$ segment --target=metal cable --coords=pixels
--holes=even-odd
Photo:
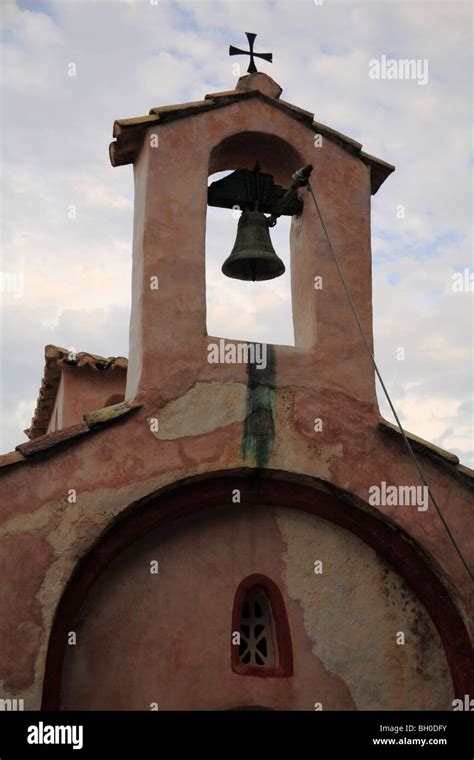
[[[384,383],[355,307],[348,285],[338,261],[336,254],[333,248],[327,228],[324,221],[314,192],[310,182],[308,179],[306,186],[312,197],[332,256],[334,260],[354,317],[379,381],[399,429],[411,457],[415,465],[419,475],[427,490],[433,504],[451,541],[457,553],[469,575],[472,581],[474,577],[442,513],[441,509],[438,505],[432,493],[425,476],[422,471],[412,447],[406,435],[392,401]]]

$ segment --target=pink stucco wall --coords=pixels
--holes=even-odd
[[[47,433],[82,422],[84,414],[106,406],[111,397],[119,397],[123,399],[125,391],[126,377],[126,372],[119,369],[112,371],[94,371],[87,367],[69,367],[63,365],[59,387]],[[116,398],[112,403],[116,403],[120,399]]]
[[[90,592],[71,630],[76,633],[76,644],[67,647],[62,694],[62,709],[87,709],[149,710],[153,702],[162,710],[229,709],[243,705],[257,705],[280,710],[313,710],[316,702],[324,709],[449,709],[454,692],[440,639],[425,610],[397,575],[374,551],[348,532],[316,517],[283,509],[255,508],[234,504],[175,523],[166,530],[156,530],[131,546],[110,566]],[[232,609],[235,592],[242,578],[258,573],[271,578],[283,593],[292,640],[294,675],[288,678],[261,678],[233,673],[231,666]],[[406,644],[396,645],[396,632],[405,630]],[[314,558],[321,560],[323,573],[314,574]],[[159,561],[159,574],[150,574],[151,562]]]
[[[134,169],[136,198],[133,247],[131,337],[127,382],[128,399],[141,392],[155,393],[159,376],[159,396],[169,399],[185,390],[201,364],[206,345],[205,242],[208,174],[239,167],[253,168],[258,157],[263,171],[274,174],[276,180],[288,188],[293,171],[305,164],[314,164],[312,181],[317,192],[369,340],[372,341],[370,215],[370,175],[367,166],[333,142],[324,139],[322,148],[315,148],[314,132],[285,113],[254,99],[190,119],[182,119],[159,127],[159,148],[148,147],[158,128],[150,128]],[[300,377],[302,368],[307,381],[334,384],[367,403],[376,404],[374,379],[369,360],[362,350],[354,352],[360,341],[315,211],[305,190],[299,192],[306,202],[302,216],[293,219],[290,244],[291,252],[292,303],[296,345],[290,352],[276,346],[277,360],[285,363],[286,371]],[[227,367],[213,365],[213,380],[222,379]],[[150,277],[159,276],[160,290],[150,290]],[[314,276],[323,277],[323,291],[314,290]],[[186,167],[185,175],[175,167],[180,164]],[[177,335],[186,336],[186,340],[177,340]]]
[[[421,482],[401,441],[380,431],[373,371],[352,321],[312,207],[306,200],[302,218],[293,221],[291,270],[296,347],[274,347],[271,376],[264,387],[274,431],[264,468],[246,446],[252,415],[248,367],[243,364],[208,364],[205,303],[205,228],[208,173],[238,165],[253,169],[258,145],[263,171],[274,171],[276,180],[287,185],[296,159],[315,165],[313,181],[367,334],[371,341],[370,180],[367,165],[327,138],[315,149],[314,131],[265,102],[255,99],[149,128],[136,164],[131,323],[127,396],[142,405],[134,413],[41,454],[12,460],[3,468],[0,513],[1,610],[0,681],[4,695],[25,698],[26,710],[40,707],[48,644],[57,608],[78,562],[135,502],[167,489],[181,479],[228,471],[276,471],[338,493],[349,513],[354,502],[408,543],[443,586],[466,629],[472,631],[472,584],[432,504],[427,511],[368,503],[370,486],[380,483],[416,485]],[[303,708],[317,700],[312,683],[324,684],[324,698],[331,705],[350,709],[370,703],[354,684],[384,676],[375,693],[383,708],[384,687],[392,705],[422,707],[445,704],[449,688],[435,634],[430,636],[437,677],[426,664],[426,683],[413,660],[405,673],[417,696],[391,689],[407,648],[394,649],[388,628],[378,657],[371,662],[365,640],[346,639],[346,659],[335,660],[328,642],[340,640],[341,631],[356,630],[354,610],[366,615],[360,589],[367,589],[367,612],[386,626],[391,614],[403,609],[404,589],[394,578],[393,608],[388,609],[379,594],[381,565],[358,544],[344,544],[333,530],[325,536],[342,568],[359,555],[367,560],[354,566],[354,580],[345,579],[345,603],[337,606],[332,617],[326,613],[340,588],[336,568],[319,594],[301,574],[300,557],[315,558],[305,536],[310,535],[318,546],[319,529],[263,513],[260,517],[184,524],[168,542],[155,544],[164,562],[158,581],[150,579],[146,563],[155,545],[135,548],[96,584],[78,619],[79,644],[68,656],[64,694],[65,705],[138,706],[152,698],[152,672],[160,676],[157,699],[164,707],[211,706],[212,693],[224,678],[221,706],[248,702]],[[267,572],[280,586],[288,605],[298,671],[291,683],[273,684],[271,693],[258,693],[264,685],[247,686],[227,670],[228,620],[233,587],[245,572]],[[474,556],[472,524],[472,473],[424,453],[418,456],[453,533],[469,562]],[[64,393],[71,402],[62,425],[80,421],[84,412],[103,405],[117,387],[104,388],[105,375],[97,375],[97,387],[75,369],[66,375]],[[204,617],[214,617],[217,640],[204,651]],[[429,623],[412,627],[418,653]],[[188,679],[173,679],[171,668],[189,671]],[[313,290],[314,275],[323,276],[324,291]],[[152,148],[148,136],[159,130],[159,148]],[[150,276],[159,276],[159,290],[150,290]],[[325,610],[326,628],[313,617]],[[314,418],[323,418],[323,430],[315,431]],[[426,615],[413,600],[415,610],[426,623]],[[350,587],[358,600],[352,611]],[[272,150],[263,148],[268,134]]]

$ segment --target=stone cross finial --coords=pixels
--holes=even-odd
[[[229,50],[229,55],[237,55],[244,54],[250,56],[250,60],[249,65],[247,71],[249,73],[257,73],[257,69],[254,61],[254,57],[258,57],[270,62],[272,62],[272,53],[254,53],[253,48],[255,40],[257,35],[253,33],[245,33],[247,37],[249,44],[250,51],[245,51],[230,45]]]

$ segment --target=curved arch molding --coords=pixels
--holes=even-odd
[[[241,470],[221,472],[181,481],[130,505],[111,525],[78,563],[58,604],[49,640],[43,685],[42,710],[60,710],[62,672],[68,632],[85,598],[98,577],[127,546],[149,531],[176,519],[193,514],[203,509],[228,507],[234,489],[240,489],[242,504],[284,507],[304,511],[334,523],[354,533],[390,563],[411,587],[428,612],[440,635],[453,681],[455,696],[459,698],[474,692],[474,660],[472,646],[464,623],[446,588],[434,571],[419,546],[397,527],[368,511],[368,507],[347,494],[323,490],[321,482],[273,471]]]

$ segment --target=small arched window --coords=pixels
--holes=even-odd
[[[264,575],[250,575],[240,583],[235,596],[232,621],[232,669],[241,675],[284,677],[292,676],[293,672],[291,640],[286,611],[282,595],[276,584]]]

